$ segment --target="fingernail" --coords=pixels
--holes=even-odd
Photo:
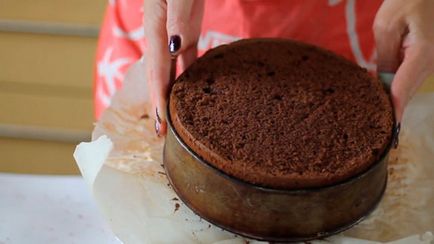
[[[158,112],[158,108],[156,108],[155,112],[156,114],[155,129],[157,136],[160,136],[161,119]]]
[[[157,110],[155,110],[157,122],[161,124],[161,119],[159,115],[158,108],[155,109]]]
[[[173,55],[180,49],[181,45],[181,39],[179,35],[174,35],[170,37],[169,44],[169,52]]]
[[[157,120],[155,123],[155,131],[158,137],[160,137],[160,124]]]
[[[394,140],[393,145],[395,149],[397,148],[399,143],[399,138],[400,128],[401,126],[399,121],[396,125],[396,128],[395,126],[393,134]]]

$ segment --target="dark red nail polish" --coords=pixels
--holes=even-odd
[[[401,126],[399,122],[398,122],[395,128],[394,129],[393,135],[394,139],[393,146],[395,148],[397,148],[399,143],[399,135]]]
[[[158,137],[159,135],[160,137],[160,124],[157,120],[155,123],[155,131]]]
[[[161,119],[158,112],[158,108],[157,107],[155,111],[156,115],[156,119],[159,124],[161,124]]]
[[[158,108],[155,109],[156,118],[155,125],[155,129],[157,136],[160,136],[161,119],[158,112]]]
[[[181,39],[179,35],[174,35],[170,37],[169,44],[169,52],[173,55],[180,49],[181,45]]]

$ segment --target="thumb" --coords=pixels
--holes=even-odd
[[[393,11],[391,11],[390,2],[385,1],[378,11],[374,21],[373,29],[377,51],[377,73],[396,73],[399,67],[404,67],[395,76],[391,86],[392,102],[394,106],[396,121],[400,122],[403,110],[403,101],[402,97],[404,96],[402,88],[402,84],[396,84],[398,83],[402,83],[404,78],[403,70],[407,70],[408,63],[401,63],[402,59],[402,37],[406,30],[405,22],[401,19],[393,17]]]
[[[147,83],[150,90],[152,106],[151,116],[156,120],[155,127],[156,133],[161,136],[166,134],[165,112],[166,108],[166,99],[169,82],[169,73],[170,55],[167,49],[167,33],[166,29],[167,11],[167,6],[164,1],[156,0],[148,0],[144,2],[144,27],[148,46],[145,51],[147,57],[145,70]]]
[[[395,111],[395,115],[398,122],[401,121],[403,114],[404,110],[410,99],[415,93],[417,89],[428,76],[430,72],[431,68],[431,64],[429,56],[425,55],[426,49],[423,45],[415,44],[406,48],[404,52],[404,57],[403,61],[399,67],[392,83],[391,88],[392,101],[394,105]]]
[[[399,18],[393,17],[394,12],[391,10],[390,1],[385,1],[382,5],[378,11],[374,21],[373,30],[376,44],[377,52],[377,68],[378,72],[395,72],[399,66],[401,62],[400,52],[402,45],[402,38],[406,31],[406,26],[404,20]]]

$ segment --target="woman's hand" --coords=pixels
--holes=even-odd
[[[392,99],[395,109],[395,115],[398,123],[401,121],[404,109],[410,99],[417,89],[428,76],[434,72],[434,0],[385,0],[377,13],[374,24],[374,32],[376,41],[378,56],[378,72],[396,72],[391,88]]]
[[[170,71],[171,55],[179,55],[179,60],[181,63],[181,68],[184,69],[190,65],[197,57],[197,43],[200,33],[204,2],[203,0],[144,0],[144,16],[145,36],[147,40],[147,47],[144,55],[146,63],[146,79],[148,84],[148,88],[151,96],[152,108],[151,114],[156,122],[155,126],[156,132],[159,136],[164,136],[167,130],[166,115],[167,94],[169,89],[169,75]]]

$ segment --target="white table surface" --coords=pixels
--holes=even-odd
[[[89,189],[80,176],[51,176],[29,175],[12,174],[0,173],[0,244],[19,243],[17,244],[59,243],[66,244],[70,243],[85,244],[89,243],[96,244],[102,243],[106,244],[121,243],[113,234],[103,219],[93,200]]]

